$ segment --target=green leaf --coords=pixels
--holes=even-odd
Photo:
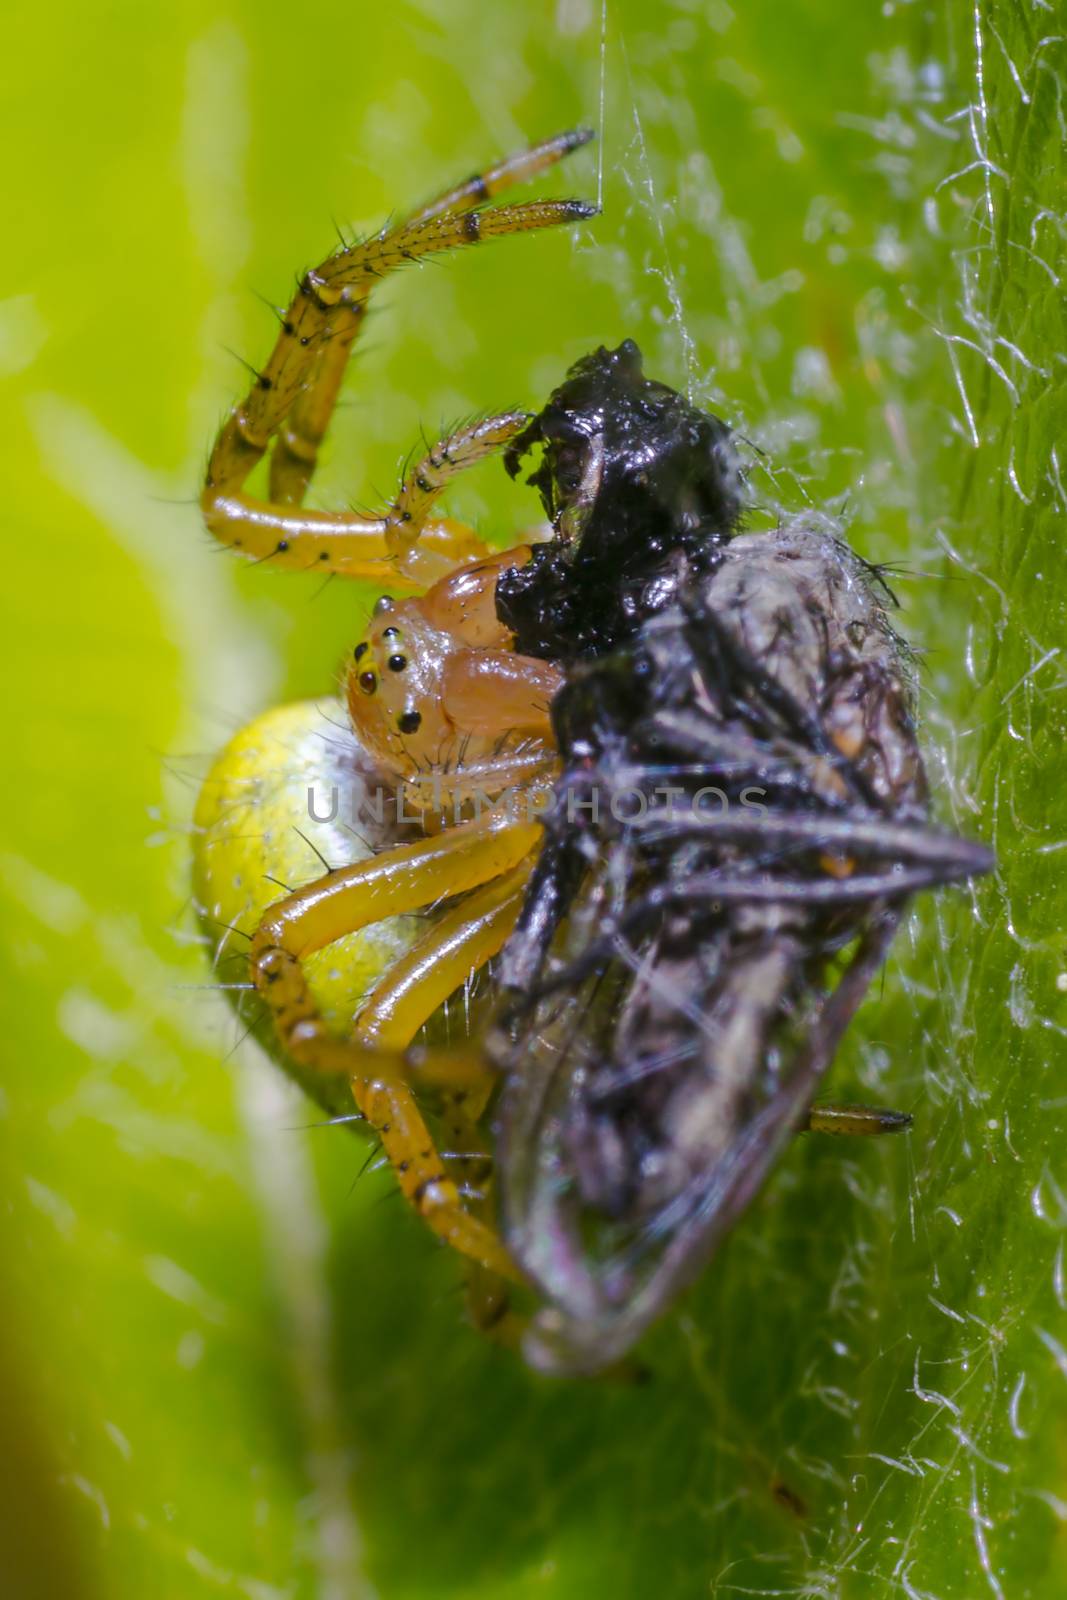
[[[1064,1591],[1067,1455],[1065,786],[1062,532],[1066,512],[1064,38],[1050,0],[937,0],[930,6],[572,0],[541,6],[405,0],[390,8],[145,8],[125,0],[104,10],[18,6],[7,27],[23,62],[4,100],[11,227],[0,359],[11,393],[5,634],[12,647],[4,911],[7,1043],[0,1136],[3,1153],[0,1532],[8,1590],[17,1596],[526,1597],[771,1594],[1052,1600]],[[193,503],[205,446],[243,379],[224,347],[257,359],[273,334],[251,291],[276,299],[330,243],[330,215],[365,226],[502,148],[602,114],[603,216],[576,235],[508,242],[387,285],[336,429],[319,502],[372,499],[424,424],[546,394],[570,361],[599,342],[637,337],[651,371],[716,407],[767,452],[753,486],[762,512],[847,503],[851,539],[864,556],[897,563],[905,629],[923,652],[922,699],[937,813],[998,848],[999,876],[972,894],[921,900],[836,1064],[830,1087],[914,1111],[911,1136],[856,1149],[801,1139],[689,1300],[648,1341],[649,1384],[546,1384],[462,1326],[457,1269],[395,1202],[388,1173],[356,1179],[365,1150],[346,1130],[324,1128],[236,1031],[191,935],[188,819],[212,754],[256,710],[329,689],[367,596],[236,564],[207,547]],[[502,542],[534,514],[529,492],[487,469],[454,502]],[[598,194],[595,146],[549,188]]]

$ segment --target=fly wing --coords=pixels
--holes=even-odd
[[[766,1073],[766,1059],[750,1058],[741,1100],[714,1125],[709,1160],[693,1165],[677,1190],[636,1214],[608,1216],[595,1210],[582,1190],[581,1158],[573,1131],[590,1120],[583,1103],[595,1060],[587,1027],[597,1008],[601,979],[587,979],[581,994],[535,1004],[522,1035],[523,1075],[511,1074],[502,1109],[502,1197],[509,1222],[509,1246],[546,1300],[526,1337],[525,1353],[532,1366],[554,1373],[591,1373],[617,1361],[697,1275],[763,1184],[766,1175],[808,1108],[841,1037],[887,952],[900,911],[880,904],[836,985],[807,1009],[805,1033],[784,1069]],[[751,974],[736,970],[733,978],[743,986]],[[709,1101],[722,1101],[713,1087]]]

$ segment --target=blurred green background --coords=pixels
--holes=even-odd
[[[1067,1593],[1067,1118],[1064,670],[1064,44],[1049,0],[839,4],[836,0],[419,0],[389,6],[16,4],[5,22],[5,233],[0,358],[6,405],[4,638],[9,646],[3,880],[5,1016],[0,1108],[0,1586],[5,1596],[480,1597],[765,1595],[1045,1600]],[[998,845],[1001,875],[974,894],[921,902],[833,1072],[834,1092],[884,1098],[916,1113],[911,1137],[857,1150],[802,1140],[694,1294],[648,1343],[653,1380],[642,1388],[542,1383],[463,1328],[456,1268],[392,1199],[387,1173],[355,1181],[364,1150],[346,1131],[325,1129],[248,1046],[211,989],[187,905],[191,799],[212,752],[257,708],[328,690],[367,596],[240,565],[209,547],[193,502],[211,433],[245,381],[229,350],[260,360],[292,273],[330,248],[332,219],[365,227],[502,151],[580,121],[603,133],[547,190],[604,196],[604,216],[574,234],[505,242],[391,282],[380,295],[317,490],[323,504],[387,491],[417,430],[477,409],[539,402],[570,361],[598,342],[636,336],[653,373],[714,404],[763,451],[752,484],[763,517],[810,503],[842,510],[862,554],[899,563],[907,633],[922,650],[922,699],[939,815]],[[453,502],[500,540],[532,514],[529,493],[488,467]]]

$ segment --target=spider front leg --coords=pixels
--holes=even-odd
[[[507,447],[527,425],[530,417],[521,411],[491,415],[456,430],[438,442],[405,476],[395,500],[385,516],[385,548],[402,577],[424,584],[441,579],[447,570],[438,563],[436,572],[424,558],[425,554],[453,556],[452,565],[464,556],[491,558],[491,553],[462,524],[429,520],[433,507],[452,479]]]
[[[357,245],[345,246],[301,279],[296,296],[283,316],[275,348],[242,405],[237,406],[217,437],[200,502],[207,526],[214,535],[251,558],[365,578],[395,581],[397,547],[389,512],[380,517],[299,510],[370,293],[381,276],[408,262],[494,237],[552,226],[593,216],[596,208],[580,201],[538,201],[474,210],[480,200],[549,166],[587,138],[583,133],[562,135],[506,161],[446,193],[412,217]],[[271,500],[261,501],[245,493],[244,484],[273,441]],[[427,546],[448,557],[463,540],[454,526],[439,525],[424,529]],[[442,567],[412,575],[410,559],[403,577],[415,586],[438,576]],[[408,541],[401,539],[398,547],[411,553]]]
[[[301,505],[317,463],[319,450],[329,424],[355,339],[360,331],[368,303],[366,298],[338,306],[324,331],[312,373],[275,440],[270,467],[270,500],[279,505]],[[531,180],[594,137],[591,129],[568,131],[506,158],[443,192],[405,219],[408,225],[448,213],[469,211],[509,187]]]
[[[364,299],[356,303],[339,305],[324,327],[314,363],[303,390],[294,401],[285,424],[276,435],[270,460],[269,481],[269,500],[277,506],[301,505],[317,466],[320,449],[334,411],[353,345],[362,327],[368,304]]]
[[[423,969],[425,989],[408,979],[400,1005],[377,1005],[378,1025],[373,1044],[359,1035],[345,1040],[329,1034],[311,995],[302,966],[302,957],[363,926],[499,880],[497,911],[485,904],[470,920],[481,929],[466,945],[466,954],[492,953],[506,938],[512,913],[517,916],[523,874],[512,875],[538,845],[539,826],[513,822],[505,813],[493,812],[439,836],[398,848],[368,862],[327,875],[269,908],[249,948],[252,979],[270,1012],[282,1044],[297,1063],[311,1071],[348,1075],[357,1106],[378,1134],[406,1198],[435,1234],[450,1246],[498,1276],[516,1281],[519,1275],[493,1230],[465,1207],[457,1185],[446,1171],[409,1087],[410,1082],[444,1080],[455,1086],[484,1084],[488,1070],[469,1052],[445,1059],[439,1075],[433,1053],[407,1051],[410,1039],[440,999],[432,962]],[[452,946],[464,944],[452,921]]]
[[[220,496],[204,506],[208,527],[217,537],[255,558],[303,569],[317,568],[335,574],[379,581],[401,589],[422,588],[439,580],[461,562],[490,556],[490,551],[465,525],[447,517],[430,520],[430,512],[452,478],[504,449],[530,420],[525,412],[491,415],[446,436],[405,476],[393,504],[376,519],[347,513],[292,509],[253,501],[245,495]]]

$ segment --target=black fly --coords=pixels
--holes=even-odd
[[[497,1154],[505,1240],[545,1301],[525,1340],[527,1359],[545,1371],[590,1372],[618,1359],[700,1270],[756,1192],[786,1141],[803,1125],[838,1041],[884,959],[910,893],[990,870],[987,849],[929,826],[926,782],[914,724],[908,655],[887,619],[892,597],[826,518],[803,516],[764,533],[738,533],[744,490],[727,426],[642,374],[640,353],[631,341],[581,360],[508,454],[511,473],[534,446],[543,453],[534,477],[556,533],[528,565],[502,575],[497,612],[515,631],[517,649],[566,664],[567,680],[552,706],[563,769],[521,920],[501,959],[506,1002],[490,1048],[504,1075]],[[909,1120],[886,1113],[874,1123],[891,1128]]]

